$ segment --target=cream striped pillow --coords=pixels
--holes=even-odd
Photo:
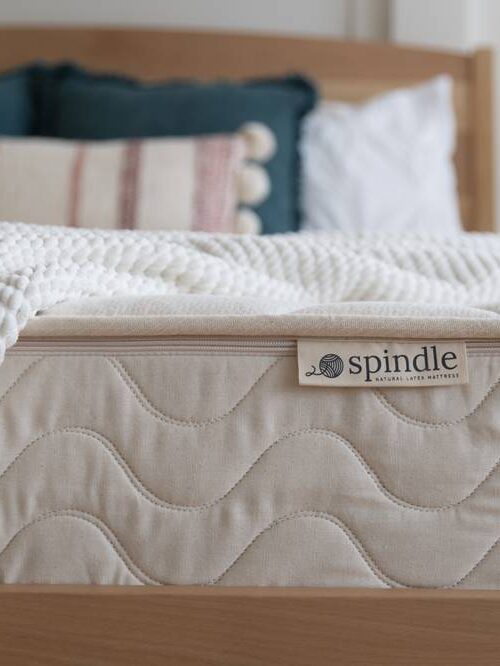
[[[256,162],[268,160],[274,149],[273,137],[267,128],[252,123],[237,134],[189,138],[162,138],[142,140],[83,142],[36,138],[0,139],[0,219],[23,221],[29,223],[115,229],[149,229],[196,230],[226,232],[259,232],[260,220],[248,206],[256,205],[268,196],[270,189],[269,179],[264,169]]]

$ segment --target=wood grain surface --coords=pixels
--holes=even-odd
[[[41,586],[0,586],[0,664],[7,666],[150,666],[163,665],[272,666],[374,665],[477,666],[498,664],[500,651],[500,591],[448,591],[297,588],[240,588]]]

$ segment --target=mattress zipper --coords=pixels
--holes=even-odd
[[[57,338],[38,338],[22,339],[6,352],[10,355],[18,353],[27,354],[99,354],[118,353],[122,354],[133,353],[169,353],[182,355],[216,353],[243,355],[294,356],[297,352],[297,339],[251,338],[198,338],[149,337],[145,338],[124,337],[82,338],[59,337]],[[492,355],[500,355],[500,340],[488,340],[474,341],[466,341],[467,354],[471,356]],[[420,342],[412,339],[413,343]]]
[[[217,353],[240,355],[254,354],[258,355],[285,356],[293,356],[296,352],[296,341],[283,339],[235,338],[130,338],[105,338],[85,339],[63,338],[25,339],[19,341],[6,353],[10,354],[21,353],[31,353],[35,354],[48,353],[102,354],[111,353],[169,353],[183,355]]]

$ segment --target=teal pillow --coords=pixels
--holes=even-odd
[[[262,220],[264,233],[284,232],[298,229],[298,181],[299,161],[297,147],[301,119],[314,105],[316,98],[315,88],[309,81],[299,76],[293,76],[240,83],[219,82],[207,84],[187,81],[176,81],[163,84],[146,85],[127,78],[89,74],[72,66],[63,66],[46,72],[45,93],[41,134],[68,139],[96,140],[167,136],[191,136],[237,131],[246,121],[262,122],[272,130],[277,140],[277,152],[267,166],[271,182],[271,195],[257,210]]]
[[[33,128],[34,116],[33,110],[32,87],[32,73],[31,68],[27,67],[0,76],[0,135],[15,136],[24,136],[30,134]]]

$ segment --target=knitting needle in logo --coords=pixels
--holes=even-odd
[[[313,365],[311,371],[305,373],[307,377],[321,375],[333,379],[341,375],[344,368],[344,363],[340,356],[333,354],[327,354],[322,357],[319,362],[318,368]]]

